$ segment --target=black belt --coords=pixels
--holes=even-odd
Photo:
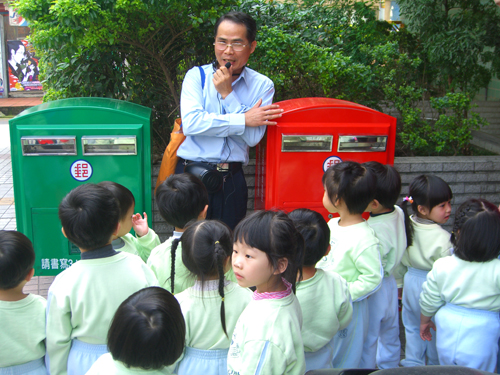
[[[198,161],[198,163],[201,163],[206,165],[223,173],[226,172],[230,172],[234,173],[239,172],[242,168],[242,164],[241,162],[237,162],[215,163],[211,163],[202,161]],[[194,162],[194,161],[184,159],[185,164],[189,163]]]

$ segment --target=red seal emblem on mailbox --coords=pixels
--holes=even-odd
[[[84,160],[78,160],[74,162],[73,162],[70,168],[70,171],[71,175],[75,180],[80,181],[85,181],[89,179],[92,175],[93,171],[93,169],[91,165],[88,161]]]
[[[323,169],[325,173],[330,167],[334,165],[342,162],[341,158],[340,158],[336,156],[330,156],[325,160],[323,164]]]

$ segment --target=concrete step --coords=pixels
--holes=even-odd
[[[495,153],[500,154],[500,133],[498,136],[494,135],[481,131],[472,131],[473,139],[471,143],[474,145]]]

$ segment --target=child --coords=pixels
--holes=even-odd
[[[402,264],[408,268],[408,272],[404,276],[403,303],[402,318],[405,329],[406,340],[405,359],[400,362],[404,367],[425,366],[427,357],[427,365],[438,365],[439,363],[434,339],[428,342],[421,340],[420,335],[420,315],[419,296],[428,273],[437,259],[450,255],[452,246],[449,233],[439,226],[448,220],[451,213],[451,206],[452,192],[447,183],[437,176],[429,175],[420,175],[411,182],[409,188],[409,196],[404,199],[402,207],[405,212],[407,211],[407,203],[411,203],[414,214],[410,217],[414,233],[412,245],[407,248],[402,259]]]
[[[135,199],[131,191],[124,186],[114,182],[108,181],[104,181],[97,184],[112,192],[118,202],[120,209],[120,229],[117,235],[117,239],[112,242],[113,250],[122,251],[140,256],[143,261],[146,262],[153,248],[161,244],[158,235],[148,226],[146,213],[144,211],[144,220],[139,213],[134,214],[135,208]],[[137,238],[128,232],[133,228]]]
[[[44,362],[45,348],[45,316],[46,300],[42,297],[36,295],[23,293],[23,287],[33,277],[34,271],[35,253],[31,242],[26,236],[19,232],[1,230],[0,235],[0,374],[18,374],[43,375],[47,374]]]
[[[281,212],[257,211],[240,222],[235,229],[235,241],[232,259],[232,265],[239,285],[243,287],[257,287],[252,296],[253,299],[241,315],[234,330],[228,355],[227,375],[244,374],[258,374],[275,375],[290,374],[303,375],[305,371],[304,349],[301,335],[302,317],[300,305],[294,293],[297,275],[301,270],[304,242],[302,238],[287,215]]]
[[[339,332],[334,343],[334,357],[332,363],[333,368],[358,368],[361,360],[363,345],[367,335],[368,325],[368,303],[367,298],[379,289],[383,275],[383,269],[381,263],[379,249],[379,242],[374,233],[362,216],[375,195],[376,179],[375,175],[365,167],[355,162],[346,161],[330,167],[323,176],[323,184],[325,189],[323,204],[330,213],[338,213],[341,217],[331,219],[328,224],[331,232],[331,250],[327,257],[318,263],[317,267],[336,272],[347,281],[353,302],[353,317],[347,328]]]
[[[303,266],[303,278],[297,286],[297,297],[300,303],[303,317],[302,336],[305,351],[306,371],[325,368],[331,368],[333,356],[333,338],[338,331],[347,327],[352,318],[352,302],[346,281],[335,272],[315,268],[316,263],[330,252],[330,230],[324,218],[317,212],[307,209],[298,209],[291,212],[289,216],[305,240],[305,252]]]
[[[160,214],[167,223],[174,226],[173,236],[162,244],[153,249],[147,263],[158,279],[159,285],[174,294],[181,292],[194,284],[195,278],[182,263],[182,248],[178,247],[180,239],[187,223],[193,220],[203,220],[206,216],[208,205],[208,193],[202,182],[196,177],[187,173],[170,175],[156,190],[155,197]]]
[[[150,375],[171,374],[165,366],[172,365],[181,354],[184,346],[185,334],[185,322],[179,304],[172,294],[162,288],[156,287],[149,287],[134,293],[121,304],[115,314],[108,333],[108,347],[110,352],[101,356],[90,369],[87,375],[137,375],[141,374]]]
[[[469,218],[460,229],[455,225],[454,231],[459,229],[458,239],[453,255],[436,260],[423,285],[420,297],[421,316],[420,335],[423,340],[431,340],[431,328],[436,329],[438,354],[440,364],[449,366],[456,365],[491,372],[495,371],[500,327],[499,311],[500,307],[500,239],[500,213],[495,205],[488,202],[471,199],[460,206],[456,213],[456,224],[465,216]],[[430,318],[435,314],[435,325]]]
[[[374,173],[377,179],[375,197],[369,207],[370,217],[367,223],[374,231],[380,243],[380,252],[384,275],[380,289],[368,299],[369,315],[368,336],[364,343],[362,360],[360,366],[362,368],[376,368],[383,369],[399,367],[401,346],[399,338],[399,322],[398,289],[393,272],[399,264],[408,244],[411,244],[411,228],[407,231],[405,226],[411,226],[410,221],[399,206],[395,205],[399,197],[401,188],[401,179],[399,173],[391,166],[387,166],[375,161],[362,164]]]
[[[81,250],[81,259],[56,277],[49,290],[47,306],[47,350],[46,363],[51,374],[85,374],[98,357],[107,352],[106,338],[110,323],[119,305],[133,293],[145,287],[158,284],[155,276],[139,257],[125,252],[115,252],[110,243],[120,228],[119,222],[120,212],[118,204],[112,193],[104,187],[92,184],[83,184],[68,193],[59,206],[59,215],[64,235]]]
[[[227,355],[230,342],[237,320],[252,298],[249,288],[242,288],[235,283],[227,280],[224,275],[231,266],[231,256],[233,249],[232,232],[226,224],[218,221],[199,221],[187,228],[182,237],[182,259],[185,266],[197,278],[195,285],[176,295],[181,307],[186,323],[186,347],[182,361],[178,364],[177,374],[181,375],[186,374],[223,375],[227,374]]]

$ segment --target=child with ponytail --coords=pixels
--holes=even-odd
[[[176,295],[184,316],[186,324],[186,345],[182,359],[177,365],[176,373],[180,375],[196,374],[211,375],[227,375],[227,355],[231,337],[238,318],[251,300],[251,291],[246,288],[242,288],[235,283],[226,279],[225,274],[231,266],[231,256],[233,247],[232,232],[226,224],[215,220],[206,220],[194,223],[186,229],[181,239],[182,247],[182,261],[187,270],[196,276],[195,285]]]
[[[402,320],[405,328],[406,340],[405,359],[400,362],[405,367],[432,365],[439,365],[434,334],[432,341],[423,341],[420,337],[420,312],[419,297],[428,273],[432,268],[435,261],[451,254],[452,245],[450,241],[450,234],[440,226],[448,221],[451,214],[451,206],[450,202],[453,196],[451,189],[445,181],[435,175],[420,175],[411,182],[409,188],[409,195],[403,201],[402,208],[406,213],[408,204],[411,204],[414,214],[410,216],[413,232],[413,244],[406,249],[402,259],[402,264],[408,268],[408,272],[404,276]]]
[[[500,213],[495,205],[482,199],[469,199],[460,206],[456,212],[454,230],[455,240],[454,255],[436,260],[423,285],[420,300],[421,313],[420,334],[422,340],[430,340],[433,336],[437,336],[436,343],[440,364],[447,366],[459,365],[493,373],[496,366],[500,325],[499,313],[500,307],[500,223]],[[435,316],[435,325],[430,319]],[[431,333],[430,327],[437,332]]]
[[[295,293],[297,274],[301,279],[304,248],[304,240],[289,217],[284,212],[264,211],[257,211],[240,222],[235,229],[232,263],[234,273],[240,286],[245,287],[256,287],[252,300],[241,315],[234,330],[228,355],[227,374],[301,375],[305,373],[304,347],[301,335],[302,319],[301,307]]]

